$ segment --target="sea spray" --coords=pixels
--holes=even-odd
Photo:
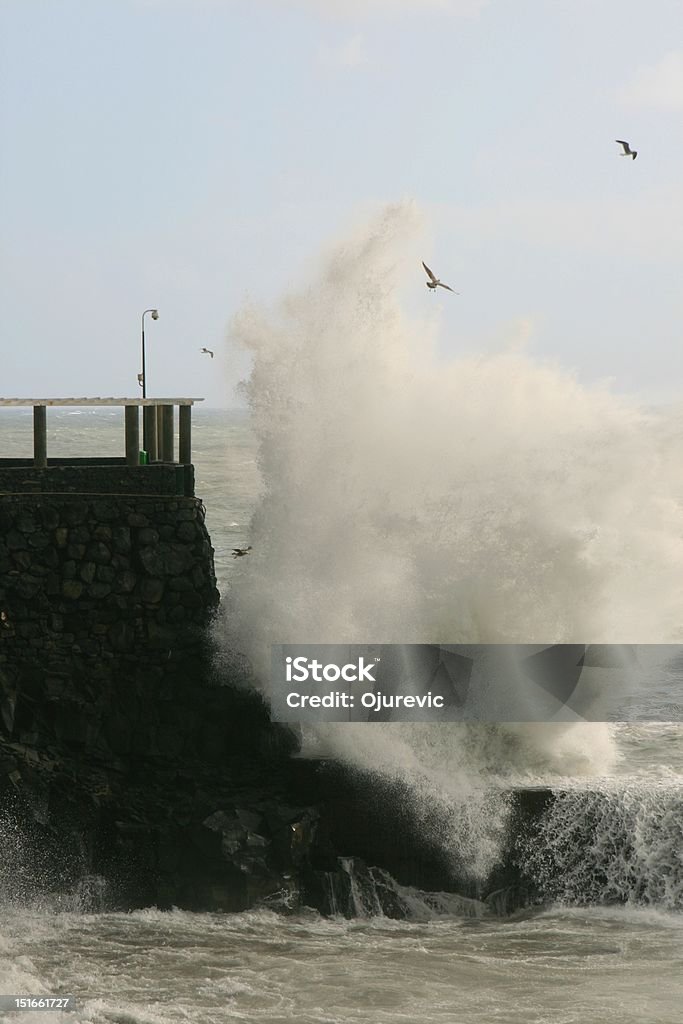
[[[269,310],[247,306],[234,319],[232,335],[253,354],[253,373],[244,387],[258,440],[264,490],[252,522],[250,567],[234,583],[226,643],[247,653],[259,685],[267,690],[271,643],[560,643],[669,643],[682,639],[683,614],[682,445],[666,420],[601,387],[583,388],[573,374],[515,351],[444,359],[437,353],[438,315],[432,304],[423,320],[407,318],[400,298],[420,282],[420,215],[411,203],[393,205],[330,251],[314,278]],[[496,771],[605,772],[616,754],[606,726],[435,727],[377,724],[320,728],[307,744],[356,764],[409,780],[420,804],[448,801],[469,819],[468,841],[479,845],[468,859],[483,872],[495,854],[505,816],[504,799],[492,808],[490,775]],[[462,819],[441,839],[463,845]],[[453,339],[455,350],[470,348],[469,339]]]
[[[633,781],[618,785],[612,780],[592,784],[590,789],[579,787],[557,791],[546,813],[533,823],[521,844],[525,871],[546,899],[575,904],[586,904],[619,902],[650,905],[673,911],[683,909],[683,823],[681,811],[683,801],[680,783]]]

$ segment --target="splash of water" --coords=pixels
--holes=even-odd
[[[557,793],[549,810],[534,826],[524,844],[525,871],[537,882],[546,898],[572,903],[620,902],[658,906],[673,911],[683,909],[683,867],[680,854],[683,844],[683,828],[681,824],[681,791],[679,785],[632,782],[624,787],[607,784],[588,790],[580,788]]]
[[[398,203],[331,249],[317,277],[269,312],[249,306],[235,317],[232,334],[253,354],[253,372],[245,387],[259,441],[264,490],[252,524],[250,565],[235,584],[231,641],[247,652],[259,680],[267,687],[271,643],[666,643],[681,640],[683,624],[683,532],[680,528],[681,445],[664,419],[600,387],[583,388],[572,374],[514,351],[444,360],[437,352],[438,314],[416,321],[402,312],[401,287],[419,271],[420,215],[413,205]],[[433,727],[378,724],[321,728],[310,741],[353,763],[412,779],[417,790],[479,810],[484,821],[504,821],[504,806],[491,815],[487,795],[474,799],[483,769],[538,767],[540,771],[603,772],[616,755],[606,727]],[[495,846],[498,828],[485,823],[480,830]]]

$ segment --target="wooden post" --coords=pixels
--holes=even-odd
[[[47,433],[46,406],[36,405],[33,410],[34,416],[33,424],[34,456],[34,466],[37,468],[47,468]]]
[[[179,463],[186,465],[190,465],[192,460],[191,449],[191,415],[192,407],[189,405],[181,405],[179,408]]]
[[[149,406],[143,406],[143,444],[144,448],[148,453],[148,457],[150,462],[158,460],[158,450],[157,413],[156,406],[151,405]]]
[[[163,431],[162,408],[159,404],[155,408],[157,439],[157,459],[161,461],[165,461],[165,458],[163,448]]]
[[[174,462],[174,407],[171,405],[163,405],[162,408],[162,458],[164,462]]]
[[[127,405],[125,408],[125,442],[126,464],[129,466],[137,466],[139,463],[139,411],[137,405]]]

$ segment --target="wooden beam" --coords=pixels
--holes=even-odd
[[[160,407],[161,411],[162,429],[162,442],[161,446],[162,454],[162,460],[165,462],[174,462],[174,409],[173,405],[165,405]]]
[[[157,411],[155,405],[148,405],[143,408],[143,445],[144,449],[148,454],[148,458],[150,462],[158,460]]]
[[[190,465],[192,461],[191,444],[191,406],[185,405],[179,407],[179,463],[186,465]]]
[[[46,468],[47,464],[47,430],[46,407],[43,405],[35,405],[33,412],[33,429],[34,451],[34,466],[37,468]]]
[[[116,406],[132,406],[189,405],[205,400],[201,398],[155,398],[151,399],[116,397],[95,398],[82,397],[78,398],[47,399],[27,398],[0,398],[0,407],[73,406],[103,407]]]
[[[125,406],[125,444],[126,464],[129,466],[137,466],[139,463],[139,410],[137,406]]]

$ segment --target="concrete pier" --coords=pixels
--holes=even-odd
[[[193,404],[204,400],[200,398],[83,398],[54,398],[42,399],[0,398],[0,408],[33,407],[33,466],[38,469],[45,469],[49,464],[47,438],[47,409],[55,407],[123,407],[125,411],[125,457],[127,465],[139,465],[139,408],[143,410],[143,449],[147,454],[149,464],[158,461],[191,465],[191,412]],[[179,459],[174,458],[174,408],[179,408]],[[0,455],[0,464],[4,461]]]

